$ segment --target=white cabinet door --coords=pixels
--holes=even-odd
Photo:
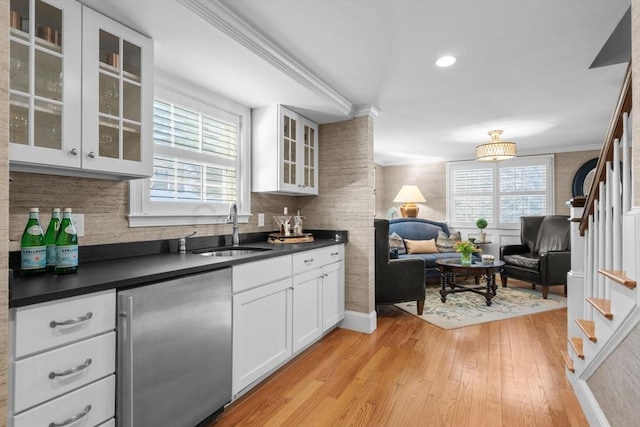
[[[291,332],[292,326],[292,278],[283,280],[233,295],[233,368],[232,391],[234,395],[288,359],[292,354]]]
[[[83,8],[82,47],[83,90],[82,165],[84,169],[136,177],[150,176],[152,172],[153,146],[151,131],[152,127],[153,81],[153,41],[87,8]]]
[[[9,124],[9,156],[12,170],[27,170],[35,165],[55,165],[66,168],[79,168],[81,164],[80,148],[81,116],[81,6],[78,2],[49,0],[11,1],[11,9],[18,15],[11,25],[9,34],[10,54],[9,75],[10,79]]]
[[[336,263],[323,267],[322,294],[322,333],[334,326],[340,321],[344,319],[345,309],[344,269],[344,260]]]
[[[322,282],[322,269],[317,269],[298,275],[293,278],[293,352],[295,353],[317,340],[322,334],[321,290]]]
[[[318,125],[281,105],[252,109],[252,191],[278,193],[292,195],[318,195]]]

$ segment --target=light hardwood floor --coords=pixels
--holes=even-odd
[[[383,306],[378,315],[378,329],[371,335],[336,329],[227,409],[214,426],[491,426],[589,426],[565,376],[560,350],[566,348],[566,308],[543,313],[452,330],[443,330],[391,306]],[[551,292],[561,292],[563,287],[554,287]]]

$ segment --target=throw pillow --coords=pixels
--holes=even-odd
[[[394,248],[398,249],[398,254],[406,254],[406,249],[403,238],[395,232],[393,232],[389,237],[389,245],[390,249],[394,249]]]
[[[407,248],[407,254],[421,254],[438,253],[438,249],[436,245],[435,239],[425,240],[411,240],[405,239],[405,244]]]
[[[461,234],[459,231],[452,233],[448,236],[443,231],[439,230],[436,242],[437,247],[439,252],[445,253],[448,252],[455,252],[455,243],[461,241]]]

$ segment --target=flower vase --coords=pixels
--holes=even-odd
[[[470,266],[472,263],[472,253],[461,253],[460,261],[461,259],[461,265],[466,266]]]

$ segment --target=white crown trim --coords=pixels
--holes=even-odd
[[[365,116],[369,116],[374,119],[378,117],[381,112],[380,108],[374,105],[368,105],[364,106],[358,106],[353,113],[353,116],[356,117]]]
[[[340,113],[353,118],[353,106],[350,102],[295,59],[261,33],[252,27],[226,6],[217,1],[197,0],[178,0],[178,2],[242,45],[324,100],[334,107]]]

